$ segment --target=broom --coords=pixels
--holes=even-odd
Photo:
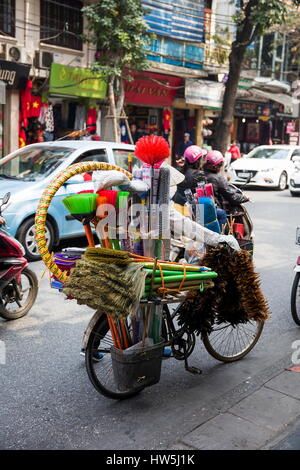
[[[92,231],[90,225],[91,220],[94,218],[96,211],[96,201],[97,195],[92,193],[82,193],[68,196],[61,201],[69,211],[74,218],[78,220],[83,224],[88,242],[89,246],[93,247],[95,246]]]
[[[115,208],[116,206],[118,191],[114,190],[101,190],[97,192],[100,197],[105,197],[107,202],[105,203],[108,205],[110,205],[114,207]],[[108,228],[108,239],[109,237],[108,243],[110,248],[111,248],[115,247],[112,245],[114,244],[112,234],[112,230],[109,226]]]
[[[168,143],[163,137],[151,135],[142,137],[137,141],[135,149],[135,156],[151,167],[151,180],[149,200],[150,202],[150,214],[151,212],[151,205],[155,202],[154,197],[154,166],[159,167],[164,160],[170,156],[170,148]],[[148,226],[148,231],[150,231],[150,226]],[[144,249],[144,253],[149,250]]]

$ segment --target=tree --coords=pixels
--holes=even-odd
[[[138,70],[145,70],[148,66],[146,59],[146,51],[147,39],[146,32],[147,28],[143,18],[144,12],[140,0],[102,0],[84,7],[83,12],[87,20],[87,28],[90,34],[85,36],[85,40],[97,45],[97,51],[96,60],[92,65],[91,70],[107,79],[108,83],[108,96],[110,107],[110,116],[112,117],[114,138],[116,141],[120,141],[120,128],[118,124],[123,109],[125,93],[124,90],[124,79],[132,79],[128,72]]]
[[[247,48],[257,37],[263,34],[275,25],[284,24],[288,9],[287,1],[281,0],[240,0],[240,8],[235,18],[236,24],[236,39],[232,42],[229,58],[229,69],[228,78],[226,82],[221,113],[216,129],[214,146],[224,154],[226,152],[230,135],[230,130],[233,123],[234,115],[234,108],[238,85],[242,68],[243,62]],[[300,4],[300,0],[290,0],[295,5]]]

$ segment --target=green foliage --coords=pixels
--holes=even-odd
[[[143,19],[144,11],[139,0],[101,0],[92,5],[84,6],[83,12],[87,20],[87,27],[90,34],[86,35],[84,39],[97,45],[98,54],[97,61],[91,66],[94,72],[103,74],[106,78],[119,77],[124,77],[124,70],[142,70],[147,68],[146,55],[145,47],[147,43],[147,27]]]

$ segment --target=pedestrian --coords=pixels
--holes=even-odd
[[[237,160],[237,159],[241,158],[240,148],[239,148],[237,140],[233,140],[228,150],[228,151],[231,155],[231,163]]]
[[[186,132],[184,135],[184,140],[179,144],[177,154],[179,157],[184,155],[185,150],[190,146],[194,144],[193,143],[190,139],[190,134]]]
[[[194,145],[187,147],[184,153],[184,165],[180,171],[184,174],[185,178],[182,182],[178,184],[176,192],[174,196],[173,201],[177,204],[184,206],[187,201],[185,193],[185,189],[190,189],[194,195],[196,190],[198,182],[203,181],[203,173],[201,170],[201,162],[202,158],[207,152],[206,150]]]

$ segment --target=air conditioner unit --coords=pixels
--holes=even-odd
[[[6,43],[2,43],[1,45],[0,43],[0,58],[7,61],[23,63],[28,63],[32,61],[28,59],[27,52],[24,48]]]
[[[33,64],[36,68],[44,69],[48,69],[50,68],[53,61],[54,61],[53,55],[54,54],[46,51],[36,51],[35,54]]]

